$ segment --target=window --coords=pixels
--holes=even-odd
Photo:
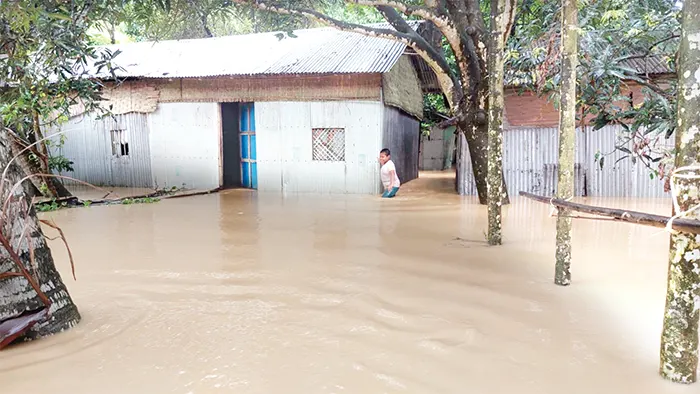
[[[317,161],[345,161],[345,129],[341,128],[314,128],[312,131],[312,160]]]
[[[127,138],[127,134],[126,130],[111,130],[110,132],[112,151],[112,157],[121,157],[129,155],[129,144]]]

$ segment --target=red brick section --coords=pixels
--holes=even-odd
[[[526,92],[520,93],[514,89],[509,89],[506,91],[505,104],[505,116],[510,127],[557,127],[559,120],[559,114],[553,103],[549,101],[547,96],[538,97],[536,93]],[[622,90],[626,96],[631,92],[633,96],[633,100],[636,105],[644,101],[644,97],[641,85],[635,84],[629,84],[627,89]],[[627,104],[625,102],[615,103],[620,106]],[[588,120],[594,118],[589,115]]]
[[[558,125],[558,113],[553,104],[548,101],[547,97],[538,97],[535,93],[527,92],[519,93],[516,91],[507,91],[505,99],[505,116],[509,125],[513,127],[550,127]]]

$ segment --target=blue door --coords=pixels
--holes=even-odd
[[[257,174],[256,151],[255,118],[254,103],[243,103],[240,107],[240,125],[241,169],[241,182],[243,187],[248,188],[257,189]]]

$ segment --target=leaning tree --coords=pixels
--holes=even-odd
[[[0,203],[2,207],[0,214],[0,349],[18,339],[32,339],[57,333],[73,326],[79,322],[80,315],[69,294],[54,264],[53,258],[39,222],[55,228],[51,222],[41,221],[37,218],[32,199],[26,189],[31,184],[17,163],[16,155],[13,159],[10,137],[14,132],[0,125]]]
[[[479,0],[429,0],[425,1],[373,0],[347,0],[346,3],[376,8],[392,28],[384,28],[346,22],[329,16],[317,8],[298,6],[299,2],[286,0],[273,1],[259,0],[233,0],[238,5],[249,6],[270,12],[315,20],[341,30],[399,41],[411,48],[428,64],[436,76],[458,129],[466,138],[470,154],[480,203],[487,204],[488,98],[488,54],[489,30],[487,24],[490,10],[481,8]],[[436,27],[443,34],[442,42],[431,42],[420,34],[406,19],[421,20]],[[507,0],[504,8],[506,22],[503,30],[506,35],[510,32],[515,12],[515,0]],[[507,194],[504,193],[503,203],[508,201]]]

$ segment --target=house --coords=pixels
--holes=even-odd
[[[168,188],[177,187],[204,189],[223,187],[244,187],[263,191],[367,194],[381,191],[377,157],[381,148],[389,147],[397,166],[397,172],[404,183],[418,177],[419,125],[423,110],[421,86],[410,54],[403,43],[329,28],[296,30],[293,37],[268,33],[190,40],[149,42],[109,46],[110,51],[121,50],[115,61],[118,84],[106,72],[95,70],[94,76],[105,80],[104,105],[113,115],[103,118],[75,107],[70,119],[55,131],[66,135],[66,143],[55,149],[74,162],[72,177],[97,185]]]
[[[523,92],[513,86],[508,86],[505,93],[504,128],[504,175],[510,196],[523,191],[543,195],[553,195],[556,189],[558,166],[558,128],[559,114],[553,103],[547,98],[532,92]],[[657,177],[650,176],[651,171],[641,162],[622,158],[626,155],[615,148],[625,144],[619,137],[622,133],[620,126],[608,126],[596,131],[587,123],[583,130],[578,129],[576,143],[575,186],[577,196],[604,197],[668,197],[663,184]],[[437,130],[429,137],[421,137],[421,156],[419,160],[421,170],[439,170],[445,168],[445,150],[449,148],[449,135],[445,136],[441,130]],[[645,58],[630,59],[625,66],[662,83],[676,77],[674,71],[661,56],[650,56]],[[458,188],[460,194],[477,195],[466,140],[458,139],[457,155],[462,157],[457,166],[459,175]],[[644,101],[642,86],[630,80],[624,95],[631,96],[635,104]],[[431,74],[419,73],[425,87],[432,85]],[[596,152],[608,154],[602,167],[596,159]],[[673,140],[661,140],[660,146],[672,147]]]

